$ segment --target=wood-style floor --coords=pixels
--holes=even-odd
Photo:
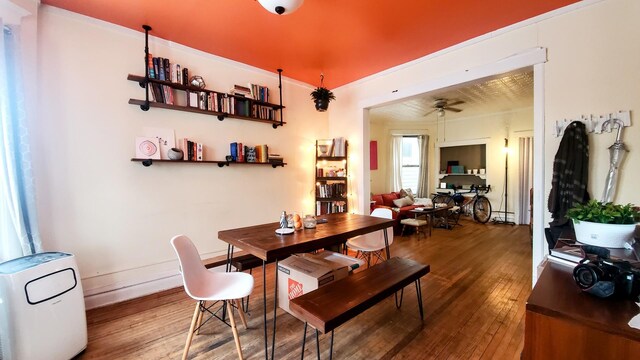
[[[461,218],[462,225],[451,230],[434,229],[432,237],[396,236],[391,249],[392,256],[411,258],[431,265],[431,272],[421,280],[425,318],[420,322],[414,286],[405,288],[403,307],[398,311],[392,296],[335,330],[334,359],[519,359],[523,344],[525,304],[531,285],[531,249],[528,226],[482,225]],[[142,298],[87,311],[89,339],[88,348],[78,359],[180,359],[195,303],[184,292],[182,287]],[[199,335],[195,335],[189,355],[190,359],[237,359],[231,329],[217,320],[206,324]],[[248,331],[238,325],[245,359],[264,359],[262,317],[262,269],[254,269],[255,288],[251,298]],[[303,323],[279,308],[275,359],[299,359]],[[273,313],[273,264],[267,267],[269,320]],[[315,343],[309,330],[305,358],[316,358]],[[328,358],[329,336],[321,335],[320,344],[323,358]]]

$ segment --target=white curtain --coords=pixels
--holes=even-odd
[[[0,18],[0,27],[3,31],[3,35],[0,41],[0,262],[41,251],[41,245],[36,216],[34,183],[31,170],[29,139],[21,76],[21,65],[19,53],[19,27],[12,27],[4,26]]]
[[[402,169],[402,145],[403,135],[393,135],[391,143],[391,170],[390,174],[391,176],[389,184],[390,188],[388,191],[399,191],[402,187],[402,181],[401,177]]]
[[[532,151],[533,145],[533,139],[530,137],[521,137],[519,140],[519,202],[518,200],[519,208],[519,215],[518,224],[530,224],[531,214],[530,206],[532,199],[530,199],[530,190],[532,186],[533,164],[533,155]]]
[[[418,180],[417,189],[417,197],[428,198],[429,196],[429,185],[428,178],[429,180],[428,167],[428,147],[429,137],[426,135],[418,135],[418,143],[420,160]]]

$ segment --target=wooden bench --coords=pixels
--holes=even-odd
[[[305,322],[305,332],[302,345],[302,354],[304,354],[304,346],[306,337],[307,323],[316,329],[316,336],[318,331],[324,333],[331,332],[331,341],[330,358],[332,357],[333,339],[333,333],[334,329],[368,309],[389,296],[403,290],[405,286],[415,282],[421,320],[423,316],[422,299],[420,283],[420,278],[430,272],[430,266],[418,263],[412,260],[394,257],[386,261],[298,297],[291,300],[290,309],[298,318]],[[396,296],[396,306],[400,308],[402,300],[401,294],[399,304]]]

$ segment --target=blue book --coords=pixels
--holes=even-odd
[[[234,142],[230,144],[230,155],[232,156],[233,160],[233,161],[237,161],[237,157],[238,153],[237,148],[238,145],[237,142]]]

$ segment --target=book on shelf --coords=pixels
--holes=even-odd
[[[163,67],[165,72],[164,76],[164,80],[169,81],[171,80],[171,74],[170,76],[171,71],[170,66],[170,60],[167,58],[163,58],[164,65]]]
[[[201,143],[197,143],[196,146],[196,161],[203,161],[204,155],[204,151],[203,144]]]
[[[166,80],[165,75],[164,63],[164,59],[160,57],[157,58],[158,66],[158,80]]]
[[[239,85],[234,85],[230,92],[232,94],[249,98],[252,98],[252,93],[250,88],[248,87],[243,86]]]
[[[251,83],[247,85],[250,90],[250,95],[253,99],[264,102],[269,102],[269,92],[268,87]]]
[[[182,71],[182,84],[186,86],[187,85],[189,85],[189,72],[188,68],[183,68]]]
[[[242,143],[238,143],[237,148],[237,162],[243,162],[245,161],[244,156],[244,147]]]
[[[233,161],[237,161],[238,148],[238,144],[237,142],[233,142],[231,143],[230,144],[230,154],[233,160]]]
[[[147,60],[148,64],[148,77],[152,79],[155,79],[155,71],[153,63],[153,57],[151,53],[149,53],[148,56]]]

